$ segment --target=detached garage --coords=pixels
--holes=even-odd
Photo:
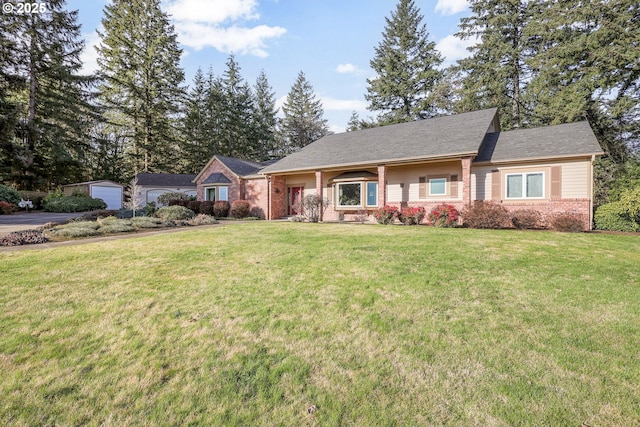
[[[82,192],[89,195],[93,198],[98,198],[103,200],[107,205],[107,209],[121,209],[123,202],[123,186],[114,182],[106,180],[102,180],[98,181],[94,181],[71,184],[63,186],[63,191],[65,196],[71,195],[75,192]]]

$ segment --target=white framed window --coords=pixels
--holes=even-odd
[[[362,207],[362,182],[343,182],[337,184],[337,207]]]
[[[205,201],[228,201],[228,186],[214,186],[205,188]]]
[[[544,198],[544,172],[531,172],[529,173],[518,173],[506,174],[506,199],[539,199]]]
[[[378,182],[372,181],[368,181],[366,184],[366,205],[373,207],[378,205]]]
[[[441,196],[446,195],[446,182],[447,182],[446,178],[429,178],[429,196]]]

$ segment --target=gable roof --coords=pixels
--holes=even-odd
[[[151,173],[141,173],[136,175],[137,181],[136,185],[155,186],[178,187],[195,187],[195,184],[192,182],[196,175],[191,174],[173,174]]]
[[[215,157],[217,158],[234,173],[239,176],[251,175],[256,173],[260,171],[264,166],[263,164],[256,162],[249,161],[240,159],[216,155]]]
[[[464,155],[476,155],[486,134],[491,128],[497,113],[497,108],[484,110],[411,122],[336,134],[326,136],[312,143],[298,151],[263,169],[263,174],[309,170],[322,168],[370,165],[383,162],[388,163],[435,158],[443,158]]]
[[[231,172],[240,177],[245,177],[258,174],[265,166],[271,164],[272,161],[261,163],[235,158],[218,155],[216,153],[193,179],[194,182],[201,178],[213,162],[217,160],[227,167]]]
[[[232,182],[228,177],[221,173],[213,173],[203,181],[202,184],[228,184]]]
[[[514,130],[487,134],[476,158],[473,163],[486,162],[495,162],[578,156],[585,155],[601,155],[603,152],[588,122],[583,121],[572,123],[536,128]]]

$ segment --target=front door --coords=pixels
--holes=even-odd
[[[302,206],[301,207],[302,198],[302,194],[305,187],[290,187],[289,208],[289,215],[297,215],[301,214]]]

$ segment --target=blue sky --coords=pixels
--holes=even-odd
[[[216,75],[224,73],[229,55],[233,53],[241,69],[241,75],[252,85],[263,68],[281,106],[299,71],[303,71],[323,105],[326,119],[334,132],[344,131],[352,111],[357,111],[362,119],[374,115],[365,108],[366,79],[374,76],[369,64],[384,32],[385,20],[396,7],[396,0],[162,0],[163,10],[171,15],[184,54],[181,65],[185,72],[186,84],[191,85],[198,66],[206,71],[211,67]],[[454,38],[460,18],[469,14],[467,0],[413,0],[424,18],[431,40],[436,42],[448,65],[467,55],[465,48],[472,42]],[[67,0],[67,8],[78,11],[84,39],[88,44],[83,56],[86,73],[96,69],[94,45],[100,42],[95,30],[99,28],[103,9],[108,0]]]

